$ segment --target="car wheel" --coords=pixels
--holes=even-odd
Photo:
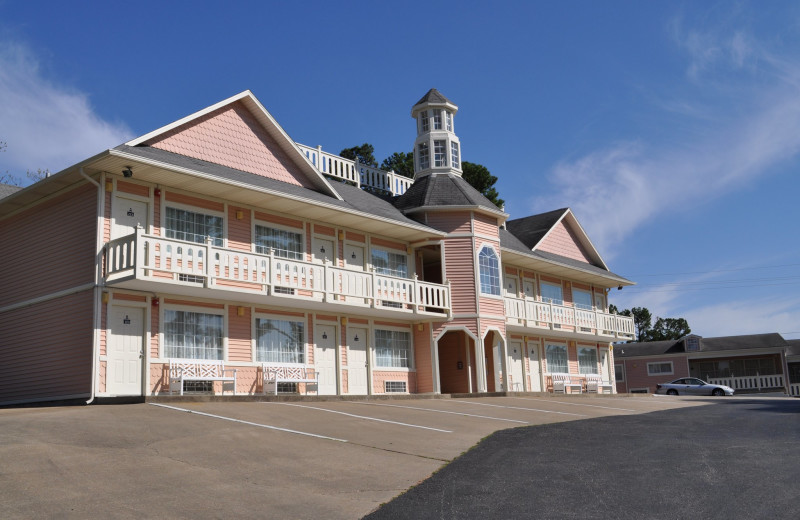
[[[718,388],[717,388],[712,391],[712,395],[715,396],[722,396],[724,395],[724,391],[722,389]]]
[[[674,395],[672,396],[678,395],[678,394],[677,390],[673,389],[671,389],[666,392],[667,395]]]

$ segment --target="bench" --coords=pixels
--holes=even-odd
[[[304,364],[268,362],[262,364],[263,382],[263,394],[267,393],[268,386],[274,386],[274,390],[270,391],[276,395],[278,392],[278,383],[306,383],[305,392],[307,396],[309,384],[318,384],[319,372],[312,366]]]
[[[551,374],[553,389],[553,393],[560,393],[567,394],[566,389],[569,388],[571,389],[570,393],[574,393],[577,388],[577,393],[582,393],[582,385],[579,383],[573,383],[570,374],[562,373]]]
[[[226,369],[222,360],[183,359],[175,358],[169,360],[169,385],[170,395],[172,395],[176,387],[179,389],[180,396],[184,394],[184,381],[223,381],[223,395],[225,390],[225,383],[232,383],[232,391],[235,396],[236,392],[236,379],[237,369]]]
[[[586,383],[586,393],[613,393],[613,385],[609,383],[603,383],[601,377],[595,377],[587,376]]]

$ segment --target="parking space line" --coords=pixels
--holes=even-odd
[[[574,416],[582,417],[586,417],[586,415],[582,414],[563,412],[546,410],[502,405],[491,404],[485,403],[479,403],[470,401],[452,400],[450,401],[454,403],[465,404],[469,404],[493,407],[513,409],[523,410],[530,411]]]
[[[240,423],[263,428],[295,434],[340,442],[348,442],[347,440],[316,434],[283,428],[262,424],[236,419],[183,408],[156,403],[147,403],[151,405],[174,410],[204,416]]]
[[[275,404],[305,408],[343,415],[356,418],[398,425],[447,433],[454,433],[451,431],[430,427],[382,419],[359,415],[333,410],[317,407],[288,403],[275,402],[265,404]],[[354,403],[357,404],[365,404],[363,403]]]
[[[525,421],[510,419],[487,416],[442,410],[408,406],[375,403],[359,402],[355,402],[352,404],[357,404],[375,406],[380,406],[400,408],[448,414],[495,420],[525,424],[529,424],[529,422]]]
[[[637,410],[620,408],[586,404],[582,403],[571,403],[563,401],[558,401],[551,399],[525,398],[519,397],[508,397],[514,399],[519,399],[528,401],[532,401],[555,402],[560,404],[589,407],[605,409],[621,411],[638,412]]]

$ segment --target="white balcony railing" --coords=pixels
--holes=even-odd
[[[578,334],[582,333],[621,339],[634,339],[634,325],[631,317],[617,315],[594,310],[581,309],[570,306],[528,299],[504,297],[504,303],[507,322],[521,325],[528,328],[553,330],[569,328]]]
[[[435,284],[418,280],[345,269],[326,264],[321,264],[217,247],[210,242],[201,244],[148,235],[139,228],[135,233],[109,242],[106,247],[105,277],[108,283],[131,279],[178,283],[243,292],[258,293],[352,305],[397,309],[408,312],[450,314],[450,284]]]
[[[800,397],[800,383],[794,383],[790,384],[790,395],[794,397]]]
[[[759,392],[763,390],[772,390],[785,388],[783,375],[779,374],[769,375],[761,375],[757,374],[753,376],[732,376],[726,377],[706,378],[708,383],[728,386],[736,390],[746,390]]]
[[[321,147],[313,148],[296,142],[299,148],[321,173],[352,183],[359,187],[364,186],[388,192],[394,195],[402,195],[411,185],[414,180],[391,171],[386,171],[372,167],[323,151]]]

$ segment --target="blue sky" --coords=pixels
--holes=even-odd
[[[415,135],[410,107],[432,86],[460,106],[455,129],[461,140],[464,160],[485,164],[499,179],[497,187],[512,219],[569,205],[613,271],[640,283],[610,295],[619,307],[646,306],[657,316],[686,318],[694,332],[705,336],[781,332],[787,338],[800,338],[800,5],[795,2],[644,2],[640,1],[522,2],[187,2],[26,2],[0,0],[0,138],[8,147],[0,156],[0,172],[24,178],[26,169],[46,168],[54,172],[249,88],[296,141],[333,152],[365,142],[374,144],[378,161],[396,151],[411,151]]]

